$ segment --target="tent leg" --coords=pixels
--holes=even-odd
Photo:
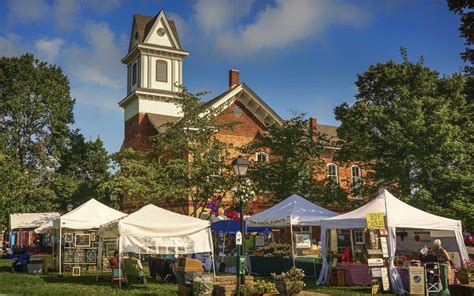
[[[121,288],[122,284],[122,277],[123,279],[121,267],[122,261],[122,255],[121,236],[119,236],[119,243],[118,241],[119,249],[119,288]]]
[[[62,273],[62,262],[61,258],[62,254],[62,232],[61,221],[60,219],[59,236],[59,244],[58,248],[59,252],[58,253],[59,271],[59,275],[63,274]]]
[[[355,252],[354,247],[353,232],[353,231],[352,227],[350,230],[350,234],[351,250],[352,258],[354,258],[354,253],[355,255],[354,250]]]
[[[291,245],[292,253],[293,267],[295,267],[295,258],[294,243],[293,230],[293,226],[291,222],[291,219],[290,221],[290,235]]]

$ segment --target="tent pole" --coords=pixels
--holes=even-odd
[[[354,258],[354,245],[353,234],[353,230],[351,227],[350,231],[350,235],[351,249],[352,258]]]
[[[121,235],[119,235],[119,240],[118,244],[119,248],[119,288],[121,288],[122,280],[122,272],[121,268],[122,260],[122,256]]]
[[[211,250],[211,254],[212,266],[214,279],[214,281],[216,277],[215,262],[214,253],[214,249],[212,237],[212,233],[209,229],[209,235]]]
[[[292,253],[293,267],[295,267],[295,259],[294,244],[293,229],[293,225],[291,220],[291,216],[290,218],[290,233],[291,245]]]
[[[63,274],[62,273],[62,258],[61,260],[62,252],[62,227],[61,219],[59,219],[59,225],[60,223],[59,230],[59,244],[58,248],[59,252],[58,258],[59,266],[59,275]]]

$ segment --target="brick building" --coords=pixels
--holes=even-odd
[[[124,135],[123,148],[145,149],[150,147],[148,138],[156,134],[162,124],[177,121],[181,118],[179,107],[167,100],[177,91],[176,86],[183,84],[183,61],[190,54],[181,47],[175,23],[167,18],[164,12],[160,11],[156,16],[152,17],[135,14],[133,18],[129,49],[128,54],[121,60],[127,67],[127,96],[118,103],[124,110]],[[217,137],[222,141],[238,146],[244,145],[252,141],[258,133],[265,131],[269,125],[284,123],[283,119],[261,98],[246,84],[241,82],[238,70],[229,70],[229,87],[221,94],[206,103],[210,108],[224,106],[222,114],[216,119],[221,122],[232,121],[239,121],[238,125],[232,130],[220,131]],[[328,178],[347,187],[352,183],[359,182],[365,173],[356,165],[342,166],[333,161],[333,156],[338,147],[327,147],[327,151],[323,158],[327,165],[327,174],[315,177],[321,180]],[[315,130],[326,134],[331,138],[337,138],[335,126],[317,124],[316,118],[311,118],[309,122]],[[266,161],[270,158],[267,153],[262,152],[255,155],[255,159]],[[128,206],[126,201],[123,205],[126,211]]]

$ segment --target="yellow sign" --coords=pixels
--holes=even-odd
[[[367,228],[372,229],[383,229],[385,228],[384,217],[384,213],[378,212],[373,212],[371,213],[366,213]]]

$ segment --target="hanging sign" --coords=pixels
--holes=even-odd
[[[236,245],[242,245],[242,234],[239,230],[236,234]]]
[[[385,268],[381,268],[381,273],[383,289],[384,291],[388,291],[390,288],[389,280],[388,277],[388,273],[387,268],[383,267]]]
[[[385,228],[384,217],[384,213],[380,212],[372,212],[370,213],[366,213],[367,228],[372,229],[383,229]]]
[[[370,267],[383,266],[384,264],[383,259],[381,258],[369,258],[368,261],[368,266]]]
[[[380,237],[381,246],[382,250],[382,253],[384,258],[388,258],[388,256],[389,258],[388,253],[387,238],[385,237]]]

